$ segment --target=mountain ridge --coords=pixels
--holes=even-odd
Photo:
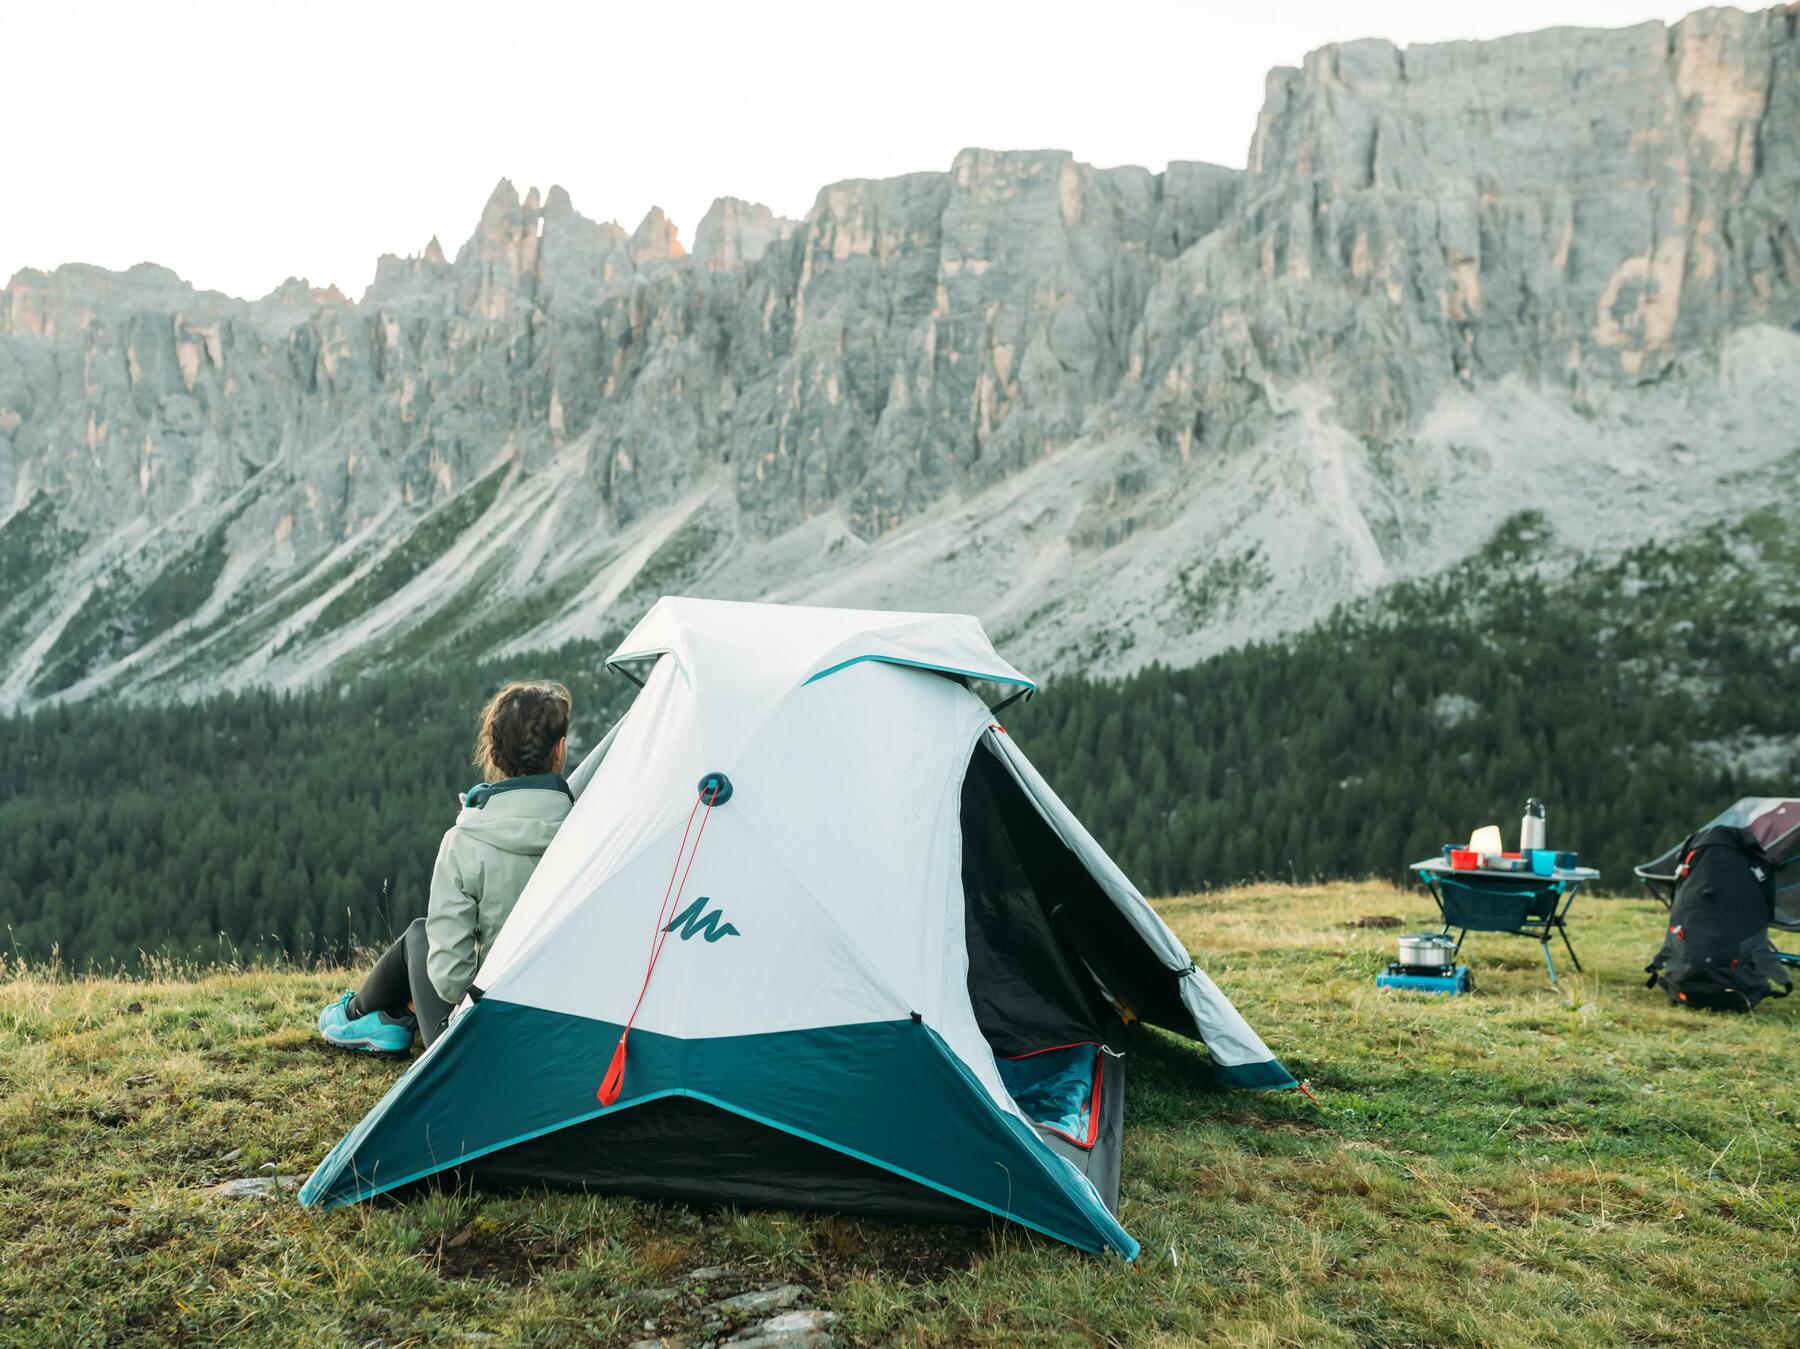
[[[1565,557],[1623,547],[1677,500],[1693,518],[1717,518],[1744,487],[1800,470],[1800,43],[1792,8],[1702,11],[1679,22],[1401,48],[1373,39],[1327,47],[1271,74],[1246,167],[1091,168],[1064,151],[962,151],[947,172],[828,184],[799,223],[734,198],[714,203],[688,252],[655,208],[633,232],[582,217],[564,192],[498,186],[457,254],[385,255],[360,301],[294,279],[254,302],[197,291],[161,267],[19,273],[0,296],[0,557],[13,581],[0,620],[23,637],[0,669],[0,705],[312,681],[334,670],[464,644],[519,650],[609,632],[660,592],[977,611],[1025,659],[1049,670],[1179,660],[1305,624],[1339,602],[1466,556],[1522,506],[1541,508]]]

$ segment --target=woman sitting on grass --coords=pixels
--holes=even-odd
[[[563,777],[571,704],[568,689],[555,682],[515,682],[497,692],[481,714],[474,761],[487,780],[466,792],[454,826],[443,837],[433,872],[427,918],[415,919],[375,964],[361,986],[321,1011],[319,1032],[331,1045],[370,1052],[409,1052],[417,1029],[428,1047],[447,1026],[451,1014],[474,980],[482,947],[496,938],[538,861],[570,810],[573,797]]]

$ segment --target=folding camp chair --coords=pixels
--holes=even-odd
[[[1558,979],[1550,948],[1552,935],[1560,936],[1577,971],[1583,969],[1567,932],[1567,916],[1575,895],[1586,882],[1599,876],[1591,867],[1560,871],[1550,878],[1527,873],[1452,869],[1437,859],[1411,867],[1438,903],[1446,934],[1458,932],[1453,961],[1470,931],[1524,935],[1540,941],[1552,983]]]

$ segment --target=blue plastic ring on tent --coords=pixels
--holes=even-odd
[[[729,800],[733,792],[733,788],[729,778],[724,773],[710,772],[701,777],[696,789],[703,801],[712,806],[722,805]]]

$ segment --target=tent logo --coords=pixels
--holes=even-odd
[[[686,942],[699,932],[709,944],[724,937],[741,935],[736,927],[728,922],[721,923],[722,914],[720,910],[705,911],[705,907],[710,901],[708,897],[701,896],[674,917],[663,929],[665,933],[674,931],[681,924],[680,938]]]

